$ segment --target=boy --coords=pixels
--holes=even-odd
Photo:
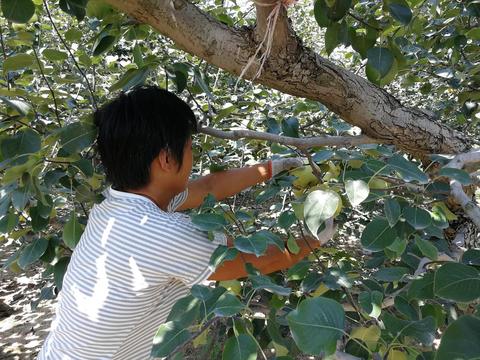
[[[98,148],[108,181],[113,185],[105,191],[105,200],[92,208],[87,226],[73,254],[65,276],[57,307],[56,319],[37,359],[149,359],[155,330],[165,321],[174,302],[188,294],[190,286],[208,280],[222,280],[246,277],[244,264],[249,262],[265,274],[289,267],[303,258],[311,250],[302,240],[300,254],[294,255],[271,246],[265,256],[259,258],[249,254],[242,254],[232,261],[226,262],[214,272],[207,266],[211,255],[219,244],[232,245],[223,234],[217,234],[213,242],[192,224],[188,216],[175,212],[198,207],[209,192],[219,200],[237,193],[246,188],[265,181],[280,172],[301,165],[302,161],[298,159],[276,160],[213,174],[188,181],[192,165],[191,135],[196,132],[196,119],[188,105],[171,93],[156,87],[141,87],[120,96],[95,113],[95,123],[98,128]],[[314,249],[321,245],[317,240],[306,239]],[[332,227],[323,233],[325,239],[331,237]]]

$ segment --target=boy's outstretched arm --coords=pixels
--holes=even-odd
[[[205,197],[209,194],[215,195],[216,200],[221,200],[225,198],[236,194],[249,187],[268,180],[273,176],[284,170],[294,168],[302,165],[303,161],[298,158],[287,158],[256,164],[256,165],[213,173],[188,182],[188,196],[185,201],[176,211],[180,211],[197,207],[201,205]]]
[[[286,250],[282,252],[277,246],[273,245],[269,247],[264,255],[257,257],[253,254],[240,253],[234,260],[225,262],[217,268],[215,272],[209,277],[209,280],[218,281],[237,279],[248,276],[245,267],[245,263],[250,263],[263,274],[267,274],[292,267],[294,265],[300,261],[314,249],[318,248],[332,238],[336,231],[336,228],[333,223],[333,218],[327,221],[327,227],[318,236],[318,240],[307,236],[302,239],[298,239],[297,243],[300,248],[299,254],[291,254]],[[231,240],[229,240],[229,246],[232,246]]]

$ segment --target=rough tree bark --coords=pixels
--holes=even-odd
[[[352,125],[360,127],[365,135],[385,143],[393,144],[410,153],[460,153],[470,149],[466,137],[443,124],[426,111],[404,106],[393,96],[363,78],[336,65],[304,46],[291,27],[283,6],[275,30],[274,45],[261,76],[254,81],[289,94],[319,101]],[[264,0],[263,5],[267,2],[273,6],[257,6],[257,26],[253,28],[232,28],[220,22],[194,5],[185,0],[106,0],[113,6],[139,21],[150,25],[175,42],[177,46],[192,54],[204,59],[209,63],[238,76],[242,71],[263,37],[266,26],[266,18],[277,0]],[[258,69],[258,64],[246,71],[245,78],[252,78]]]

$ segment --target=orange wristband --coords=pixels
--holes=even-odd
[[[271,179],[273,175],[272,164],[272,160],[269,160],[267,168],[268,172],[268,178]]]

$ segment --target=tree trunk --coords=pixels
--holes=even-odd
[[[404,106],[394,97],[363,78],[334,64],[303,45],[291,28],[283,6],[277,22],[272,51],[259,78],[254,81],[288,94],[319,101],[350,124],[360,127],[365,135],[389,144],[393,144],[410,153],[459,153],[468,150],[470,145],[463,135],[438,121],[430,114],[419,109]],[[189,2],[184,0],[107,0],[110,4],[138,20],[152,26],[162,34],[170,38],[182,49],[205,60],[209,63],[239,76],[263,37],[266,26],[265,19],[270,8],[263,6],[257,9],[257,29],[244,28],[240,29],[230,27],[218,21]],[[245,78],[251,79],[258,70],[258,61],[245,72]]]

